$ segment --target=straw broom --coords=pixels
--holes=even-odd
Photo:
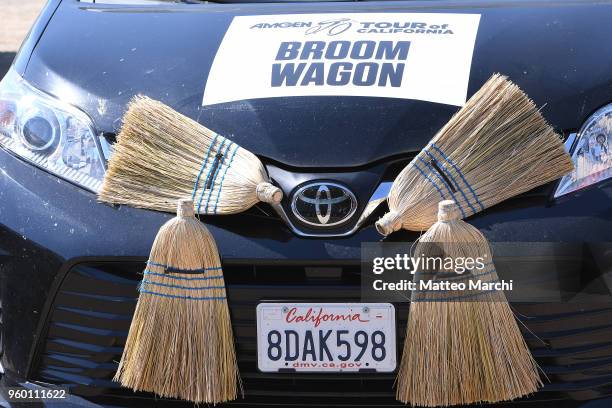
[[[204,225],[194,217],[192,200],[180,200],[177,216],[162,226],[154,242],[143,280],[139,288],[140,294],[120,364],[114,379],[123,385],[137,391],[148,391],[164,397],[179,398],[198,403],[219,403],[236,399],[239,380],[232,329],[220,261],[214,239]]]
[[[388,197],[390,212],[384,215],[376,224],[377,230],[385,236],[401,228],[416,231],[427,230],[436,220],[437,202],[450,198],[458,204],[461,217],[465,218],[507,199],[546,183],[557,179],[573,170],[570,156],[566,153],[561,139],[547,123],[534,104],[520,88],[503,76],[495,74],[469,100],[434,137],[430,142],[402,171],[395,180]]]
[[[271,184],[265,168],[256,156],[242,147],[170,108],[162,103],[143,96],[137,96],[131,102],[123,119],[123,124],[98,197],[100,201],[162,211],[173,212],[178,198],[191,197],[195,204],[196,214],[231,214],[244,211],[259,202],[277,203],[281,201],[283,194],[279,188]]]
[[[432,407],[478,403],[491,403],[514,399],[534,392],[542,385],[538,373],[538,368],[527,347],[503,292],[474,289],[438,292],[425,290],[413,293],[408,321],[407,334],[397,380],[397,400],[416,406]],[[427,256],[458,258],[465,257],[492,259],[488,242],[476,228],[460,220],[461,214],[453,201],[442,201],[439,206],[438,221],[420,239],[416,248],[417,254]],[[418,271],[414,281],[448,281],[456,283],[480,280],[484,282],[498,282],[498,277],[492,262],[487,262],[483,269],[475,269],[462,275],[449,271]]]

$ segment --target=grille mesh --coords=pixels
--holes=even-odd
[[[326,271],[319,265],[275,265],[224,265],[241,373],[244,380],[246,398],[237,403],[269,405],[271,396],[276,404],[320,406],[378,406],[395,405],[393,387],[394,374],[352,374],[348,375],[308,374],[274,374],[258,372],[256,365],[256,341],[255,308],[259,300],[360,301],[359,264],[328,266],[330,279],[323,273],[311,273],[315,270]],[[98,402],[116,405],[151,404],[152,395],[121,389],[111,380],[120,357],[136,302],[137,286],[144,263],[127,263],[103,262],[78,265],[69,271],[52,306],[46,336],[42,339],[35,362],[34,380],[60,384],[70,388],[71,393],[91,398]],[[543,390],[528,400],[586,399],[612,395],[612,308],[600,305],[547,304],[543,305],[513,305],[526,328],[524,332],[535,357],[550,380]],[[396,305],[398,320],[398,345],[403,345],[408,305]],[[182,406],[180,402],[163,400],[166,404]]]

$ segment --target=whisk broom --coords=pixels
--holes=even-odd
[[[413,292],[408,322],[407,335],[397,380],[397,400],[416,406],[430,407],[469,404],[483,402],[490,403],[514,399],[535,392],[541,385],[537,366],[527,347],[503,292],[480,289],[462,290],[438,292],[425,290]],[[456,283],[480,280],[487,283],[497,282],[498,277],[494,267],[488,242],[477,229],[461,220],[461,214],[457,205],[452,201],[444,201],[439,204],[438,220],[420,239],[416,247],[417,253],[428,256],[484,258],[488,261],[482,269],[476,269],[461,275],[446,271],[418,271],[414,280],[450,281]]]
[[[162,226],[154,242],[139,290],[140,294],[122,357],[114,380],[137,391],[148,391],[164,397],[180,398],[197,403],[219,403],[236,399],[239,380],[232,330],[222,271],[215,241],[205,226],[195,218],[192,200],[181,200],[178,205],[177,216]]]
[[[131,102],[123,119],[123,126],[118,136],[103,184],[98,196],[100,201],[149,209],[172,212],[178,199],[191,196],[195,204],[197,214],[232,214],[246,210],[258,202],[279,203],[284,195],[279,188],[271,184],[266,171],[259,159],[247,150],[160,102],[143,96],[137,96]]]
[[[385,236],[401,228],[416,231],[427,230],[436,220],[437,203],[441,200],[451,199],[457,203],[461,217],[465,218],[504,200],[556,179],[572,171],[573,167],[570,156],[565,152],[561,139],[547,123],[533,103],[519,87],[503,76],[495,73],[468,101],[433,138],[430,142],[401,172],[394,181],[388,199],[390,211],[377,221],[376,229]]]

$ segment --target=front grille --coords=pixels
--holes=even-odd
[[[262,405],[285,404],[320,406],[377,406],[396,405],[393,388],[394,374],[300,374],[290,373],[274,374],[258,372],[256,364],[256,340],[255,307],[262,300],[359,301],[360,291],[359,264],[276,264],[224,265],[241,374],[244,381],[246,399],[236,402]],[[46,332],[39,345],[31,380],[60,384],[70,389],[71,393],[87,397],[97,402],[118,405],[124,404],[150,406],[153,395],[123,389],[111,380],[122,352],[137,297],[137,286],[144,263],[136,262],[101,262],[77,265],[68,272],[52,305]],[[569,304],[513,305],[525,327],[524,332],[535,357],[550,380],[542,391],[525,401],[547,401],[563,399],[582,399],[602,397],[612,394],[612,307],[592,305],[584,306]],[[408,306],[400,303],[397,307],[399,354],[403,344]],[[171,406],[193,406],[182,402],[157,399],[156,406],[164,402]]]

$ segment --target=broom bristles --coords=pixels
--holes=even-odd
[[[271,184],[265,168],[254,154],[158,101],[142,96],[137,96],[131,101],[123,119],[123,125],[118,137],[99,196],[99,201],[170,212],[174,211],[177,200],[186,197],[192,197],[198,213],[207,214],[229,214],[241,212],[261,201],[277,203],[282,199],[282,191]]]
[[[140,289],[140,294],[120,364],[114,379],[123,385],[137,391],[148,391],[164,397],[179,398],[198,403],[219,403],[236,399],[240,380],[237,366],[231,322],[219,257],[214,239],[207,230],[193,215],[193,209],[179,208],[178,216],[162,226],[155,240]]]
[[[409,314],[406,339],[397,379],[397,399],[411,405],[428,407],[458,405],[485,402],[490,403],[514,399],[535,392],[542,385],[538,372],[538,366],[530,353],[503,292],[499,291],[490,292],[475,289],[471,290],[436,292],[414,292]],[[427,258],[436,249],[435,256],[457,258],[464,257],[492,259],[488,242],[477,229],[459,219],[460,215],[456,206],[451,201],[440,203],[440,222],[436,222],[418,241],[416,252]],[[493,264],[474,274],[458,275],[447,279],[453,282],[466,282],[477,277],[484,282],[498,282],[498,277]],[[431,273],[416,272],[415,279],[439,280],[439,271]]]
[[[397,383],[397,400],[415,406],[433,407],[508,401],[536,392],[541,385],[537,365],[533,360],[515,323],[515,317],[507,303],[486,296],[479,302],[474,301],[462,302],[427,301],[412,303],[402,359],[399,369]]]
[[[521,89],[502,75],[494,74],[468,101],[434,137],[428,145],[403,169],[394,182],[388,198],[390,213],[377,222],[377,228],[384,236],[401,228],[418,231],[425,230],[436,221],[437,202],[441,199],[452,199],[460,205],[464,218],[507,199],[559,178],[573,170],[571,158],[565,151],[561,138],[547,123],[535,105]]]

